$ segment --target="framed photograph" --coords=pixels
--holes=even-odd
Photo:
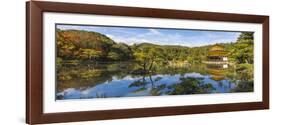
[[[26,122],[30,124],[97,120],[142,117],[220,112],[265,109],[269,109],[269,17],[261,15],[252,15],[191,11],[160,9],[80,4],[31,1],[26,4],[27,19],[26,24],[27,43],[26,48]]]

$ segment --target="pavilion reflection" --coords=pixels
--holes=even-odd
[[[229,66],[228,64],[206,64],[206,69],[208,74],[210,74],[211,78],[212,79],[216,81],[218,81],[222,80],[226,78],[226,74],[228,70]]]

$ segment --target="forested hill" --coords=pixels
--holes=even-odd
[[[96,32],[92,32],[76,30],[61,30],[57,29],[56,35],[57,41],[57,55],[59,58],[66,59],[72,59],[93,60],[121,60],[128,59],[132,58],[131,52],[132,53],[131,49],[128,45],[121,43],[117,43],[108,37],[102,34]]]
[[[162,62],[175,61],[187,61],[190,63],[195,63],[200,62],[205,59],[208,51],[212,45],[203,46],[199,47],[189,47],[174,45],[157,45],[149,43],[145,43],[135,44],[130,46],[124,43],[118,43],[114,41],[105,35],[96,32],[92,32],[77,30],[61,30],[57,29],[56,33],[57,47],[57,57],[66,60],[81,60],[104,61],[121,61],[130,60],[157,61]],[[235,43],[228,43],[222,44],[225,48],[231,54],[229,58],[234,62],[243,63],[253,63],[253,33],[242,33]]]

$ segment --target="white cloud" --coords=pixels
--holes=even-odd
[[[156,35],[161,35],[161,34],[158,30],[154,29],[149,29],[149,33]]]

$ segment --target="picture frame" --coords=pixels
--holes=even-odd
[[[237,111],[250,110],[269,109],[269,16],[259,15],[234,14],[226,13],[190,11],[162,9],[144,8],[132,7],[112,6],[85,4],[64,3],[52,2],[28,1],[26,4],[26,123],[31,124],[66,122],[97,120],[114,119],[127,118],[148,117],[172,115],[179,115],[205,113],[222,112]],[[44,59],[44,51],[46,43],[43,43],[44,39],[44,14],[45,12],[71,14],[99,15],[101,15],[128,17],[135,17],[148,19],[151,18],[156,18],[157,20],[166,19],[188,20],[199,21],[211,21],[219,23],[224,22],[237,23],[260,24],[262,27],[261,41],[262,39],[262,79],[261,83],[262,101],[242,102],[231,103],[211,104],[185,105],[152,107],[134,108],[116,109],[98,110],[80,111],[60,112],[44,113],[44,88],[46,88],[43,83],[45,78],[44,77]]]

